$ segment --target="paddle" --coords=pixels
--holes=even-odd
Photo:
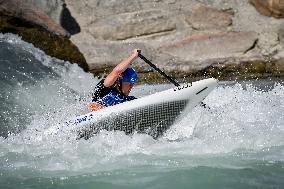
[[[161,70],[155,65],[145,57],[141,54],[141,50],[138,50],[139,55],[138,53],[138,55],[140,58],[154,69],[157,71],[169,81],[177,87],[181,86],[180,85],[180,84],[176,82],[176,81]],[[202,102],[200,103],[202,107],[211,109],[204,103]]]
[[[138,55],[138,56],[148,64],[154,69],[157,71],[163,76],[177,87],[178,87],[181,85],[178,83],[172,78],[166,74],[161,70],[157,67],[151,62],[142,55],[140,51]]]

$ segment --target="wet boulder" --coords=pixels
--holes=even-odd
[[[193,6],[192,12],[188,18],[187,17],[187,22],[191,24],[193,28],[198,30],[213,29],[217,29],[224,28],[233,24],[232,23],[233,12],[230,12],[230,10],[224,11],[220,10],[210,7],[200,4],[194,7]]]
[[[0,10],[1,14],[3,14],[15,17],[21,19],[25,21],[33,24],[38,25],[53,33],[63,36],[69,37],[71,35],[67,32],[43,11],[37,7],[24,1],[20,0],[12,0],[8,1],[4,0],[0,0]]]
[[[176,27],[174,21],[168,16],[166,12],[159,10],[152,10],[148,11],[142,11],[127,13],[109,16],[89,26],[88,30],[92,33],[94,37],[98,39],[111,40],[121,40],[130,38],[134,38],[138,36],[147,35],[166,32],[175,30]]]
[[[214,33],[200,34],[193,35],[182,40],[171,44],[166,46],[162,46],[161,50],[170,54],[174,56],[177,56],[185,60],[196,60],[218,58],[222,58],[226,57],[237,56],[245,53],[251,49],[254,45],[257,39],[257,34],[253,32],[222,32],[218,33]]]
[[[250,3],[262,14],[267,16],[271,16],[277,18],[284,18],[284,2],[281,0],[249,0]]]
[[[18,0],[0,0],[0,32],[5,33],[12,33],[17,34],[22,37],[26,41],[32,43],[35,47],[39,48],[49,55],[53,57],[74,63],[78,63],[84,70],[88,70],[88,66],[85,59],[83,55],[75,45],[69,40],[70,34],[42,10],[26,1]]]

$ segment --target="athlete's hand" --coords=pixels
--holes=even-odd
[[[138,56],[140,52],[141,54],[141,50],[139,49],[134,49],[132,52],[132,57],[133,55],[136,59]]]

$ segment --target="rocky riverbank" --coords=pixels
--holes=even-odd
[[[137,47],[141,48],[146,56],[163,69],[178,77],[199,76],[214,76],[222,79],[271,77],[269,76],[282,77],[284,70],[283,30],[284,26],[281,12],[283,8],[281,3],[276,4],[276,1],[267,0],[267,2],[254,0],[249,1],[245,0],[236,1],[232,0],[204,0],[200,1],[190,0],[160,0],[154,1],[146,0],[126,1],[128,0],[105,1],[98,0],[81,2],[74,0],[67,0],[66,2],[72,13],[81,26],[82,32],[70,38],[84,54],[92,72],[100,73],[111,68],[127,55],[132,48]],[[151,69],[139,60],[134,66],[139,70],[152,78]]]
[[[54,0],[46,2],[39,0],[26,0],[25,3],[33,6],[28,6],[29,14],[26,8],[16,9],[6,8],[5,19],[9,20],[4,23],[13,23],[8,19],[7,15],[29,21],[48,32],[48,34],[40,34],[36,37],[22,37],[26,40],[30,41],[40,48],[53,52],[49,54],[58,58],[79,63],[84,69],[100,75],[108,71],[129,54],[132,48],[141,48],[144,55],[164,70],[178,78],[184,78],[212,76],[221,79],[238,79],[272,77],[284,77],[284,23],[283,4],[278,0],[184,0],[136,0],[132,1],[126,0],[105,1],[99,0],[78,1],[74,0]],[[150,67],[138,59],[134,66],[142,75],[151,78],[156,78]],[[57,46],[45,42],[41,45],[43,39],[54,41],[53,37],[47,35],[55,36],[66,39],[65,43],[61,41],[56,42]],[[18,30],[18,21],[17,28],[12,24],[9,31]],[[0,0],[0,9],[3,15],[3,1]],[[25,35],[18,31],[21,36],[30,36],[30,34]],[[71,38],[72,44],[67,38],[72,34]],[[12,0],[7,2],[16,2],[21,0]],[[85,58],[88,65],[84,63]],[[63,19],[62,15],[67,15]]]
[[[55,0],[49,1],[25,0],[0,0],[0,32],[5,33],[12,33],[17,34],[22,37],[26,41],[32,43],[36,47],[42,49],[47,54],[54,57],[74,63],[79,64],[84,70],[88,71],[89,69],[85,59],[83,55],[70,39],[70,33],[67,31],[59,24],[60,20],[60,14],[62,14],[63,8],[62,9],[63,2]]]

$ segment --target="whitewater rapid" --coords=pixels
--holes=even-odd
[[[14,186],[19,185],[30,186],[29,181],[40,187],[42,183],[52,184],[90,182],[95,179],[113,183],[127,183],[127,177],[132,177],[138,179],[132,181],[134,185],[140,182],[136,175],[146,183],[158,179],[157,175],[166,173],[171,170],[181,171],[202,166],[209,167],[208,174],[213,167],[228,169],[254,168],[256,162],[263,161],[272,163],[280,163],[283,167],[284,155],[284,90],[283,81],[266,80],[253,82],[222,82],[204,101],[211,109],[197,107],[185,114],[181,121],[175,124],[166,132],[164,136],[156,140],[147,135],[139,134],[128,136],[121,132],[108,132],[104,131],[88,140],[75,140],[73,132],[54,135],[46,135],[46,130],[56,124],[87,112],[86,104],[90,101],[92,90],[99,80],[83,70],[76,65],[50,57],[30,44],[23,41],[17,36],[10,34],[0,34],[1,76],[0,84],[2,89],[0,93],[1,102],[0,127],[1,131],[0,144],[0,185],[5,186],[10,185]],[[141,85],[134,88],[133,94],[139,97],[169,88],[170,84],[149,86]],[[120,173],[124,176],[117,181]],[[153,175],[147,178],[144,174]]]

